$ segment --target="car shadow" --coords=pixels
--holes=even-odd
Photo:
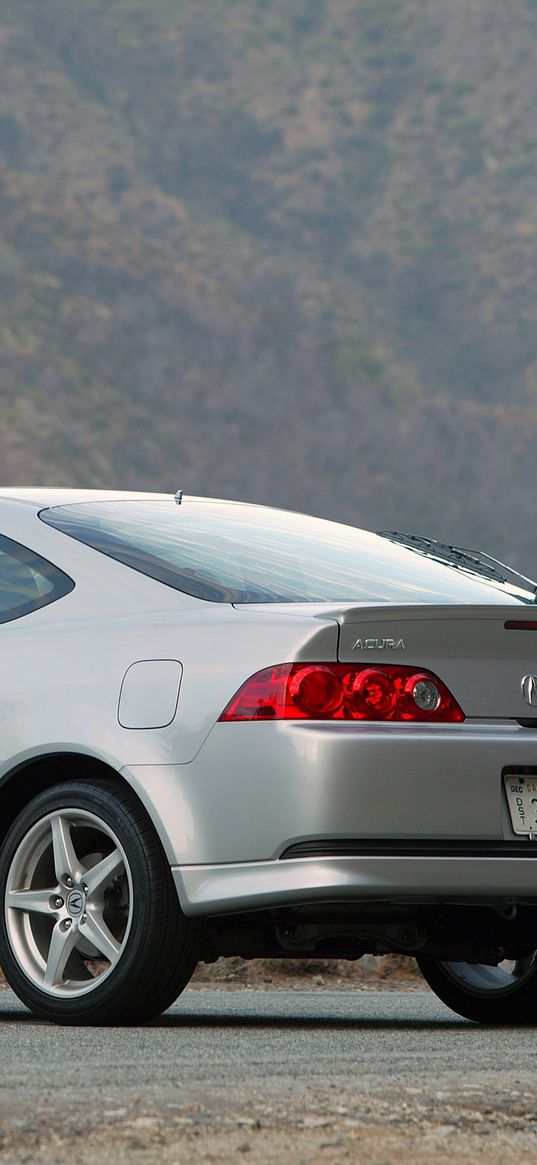
[[[266,1030],[275,1028],[292,1031],[371,1032],[444,1032],[465,1030],[468,1036],[473,1030],[477,1039],[482,1032],[513,1031],[518,1025],[478,1024],[457,1015],[432,1000],[434,1006],[442,1010],[431,1016],[409,1014],[411,996],[407,996],[399,1014],[394,1014],[393,1004],[388,1015],[384,1010],[380,1001],[377,1014],[360,1015],[360,992],[356,1001],[356,1015],[331,1014],[330,1004],[326,1000],[321,1008],[317,992],[308,1001],[310,1014],[304,1014],[304,996],[295,1013],[288,998],[283,1006],[272,997],[268,1004],[266,994],[262,993],[245,1005],[236,1002],[238,993],[233,993],[233,1004],[230,1010],[230,996],[226,993],[221,1001],[201,996],[199,1006],[190,994],[187,1000],[183,997],[166,1013],[148,1022],[110,1025],[110,1029],[140,1028],[167,1031],[197,1029],[217,1030],[237,1029]],[[57,1026],[49,1021],[35,1016],[10,992],[7,997],[0,994],[0,1024]],[[85,1028],[102,1025],[73,1024],[64,1026]],[[537,1030],[537,1024],[523,1026],[526,1031]],[[316,1007],[321,1014],[313,1013]]]
[[[476,1025],[464,1019],[447,1015],[425,1020],[421,1018],[412,1019],[407,1016],[387,1017],[380,1014],[374,1017],[347,1017],[324,1015],[295,1015],[273,1008],[267,1013],[254,1015],[250,1010],[236,1010],[231,1014],[219,1014],[216,1009],[210,1013],[190,1008],[185,1012],[166,1013],[156,1019],[142,1023],[129,1023],[109,1026],[111,1030],[115,1027],[140,1027],[152,1029],[179,1029],[200,1028],[220,1030],[236,1028],[267,1029],[276,1027],[291,1030],[323,1030],[340,1031],[377,1029],[385,1031],[406,1029],[414,1031],[455,1030],[462,1026],[482,1030],[485,1025]],[[51,1023],[29,1012],[22,1003],[3,1008],[0,1002],[0,1023],[8,1023],[41,1025]],[[88,1028],[93,1025],[58,1025]]]
[[[188,1013],[187,1015],[165,1015],[144,1025],[151,1028],[206,1028],[223,1029],[235,1027],[257,1029],[263,1029],[275,1027],[292,1030],[329,1030],[333,1031],[366,1030],[400,1030],[406,1028],[413,1031],[456,1030],[462,1026],[482,1030],[485,1025],[478,1026],[463,1018],[441,1018],[430,1020],[401,1018],[371,1017],[346,1018],[325,1016],[291,1016],[274,1012],[269,1015],[257,1016],[236,1011],[233,1015],[225,1016]]]

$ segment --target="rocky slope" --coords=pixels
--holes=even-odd
[[[224,494],[292,506],[369,525],[407,528],[485,547],[537,572],[532,493],[537,428],[536,177],[537,4],[530,0],[304,0],[185,0],[86,0],[0,0],[0,460],[4,480],[130,486]]]

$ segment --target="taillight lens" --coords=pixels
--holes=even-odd
[[[350,708],[352,718],[390,718],[396,708],[398,699],[398,693],[394,676],[390,674],[388,669],[384,670],[377,668],[368,668],[358,671],[353,680],[351,693]]]
[[[294,670],[290,673],[288,689],[293,705],[302,713],[314,717],[319,714],[323,716],[335,714],[341,707],[344,693],[341,678],[330,667],[324,666],[312,667],[308,665]]]
[[[466,717],[444,683],[432,673],[396,665],[368,667],[356,667],[348,664],[296,663],[276,665],[258,672],[245,682],[220,716],[221,721],[304,719],[362,721],[462,722]]]

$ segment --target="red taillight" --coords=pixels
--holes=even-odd
[[[307,665],[293,670],[289,677],[288,691],[293,703],[300,713],[315,717],[319,714],[320,716],[334,715],[341,706],[343,699],[343,688],[341,679],[334,670],[326,666],[315,666]]]
[[[366,720],[428,722],[462,722],[465,717],[460,707],[445,685],[432,673],[405,666],[392,665],[369,667],[358,667],[346,664],[296,663],[276,665],[258,672],[244,683],[220,717],[221,721],[301,719],[362,721]]]
[[[352,718],[390,718],[397,706],[398,693],[393,676],[389,673],[389,669],[383,670],[376,668],[367,668],[358,670],[353,682],[350,709]]]

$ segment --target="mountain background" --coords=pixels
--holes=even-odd
[[[399,528],[489,550],[536,574],[535,493],[537,463],[537,0],[83,0],[0,0],[0,474],[6,484],[68,484],[215,494],[296,508],[374,528]]]

